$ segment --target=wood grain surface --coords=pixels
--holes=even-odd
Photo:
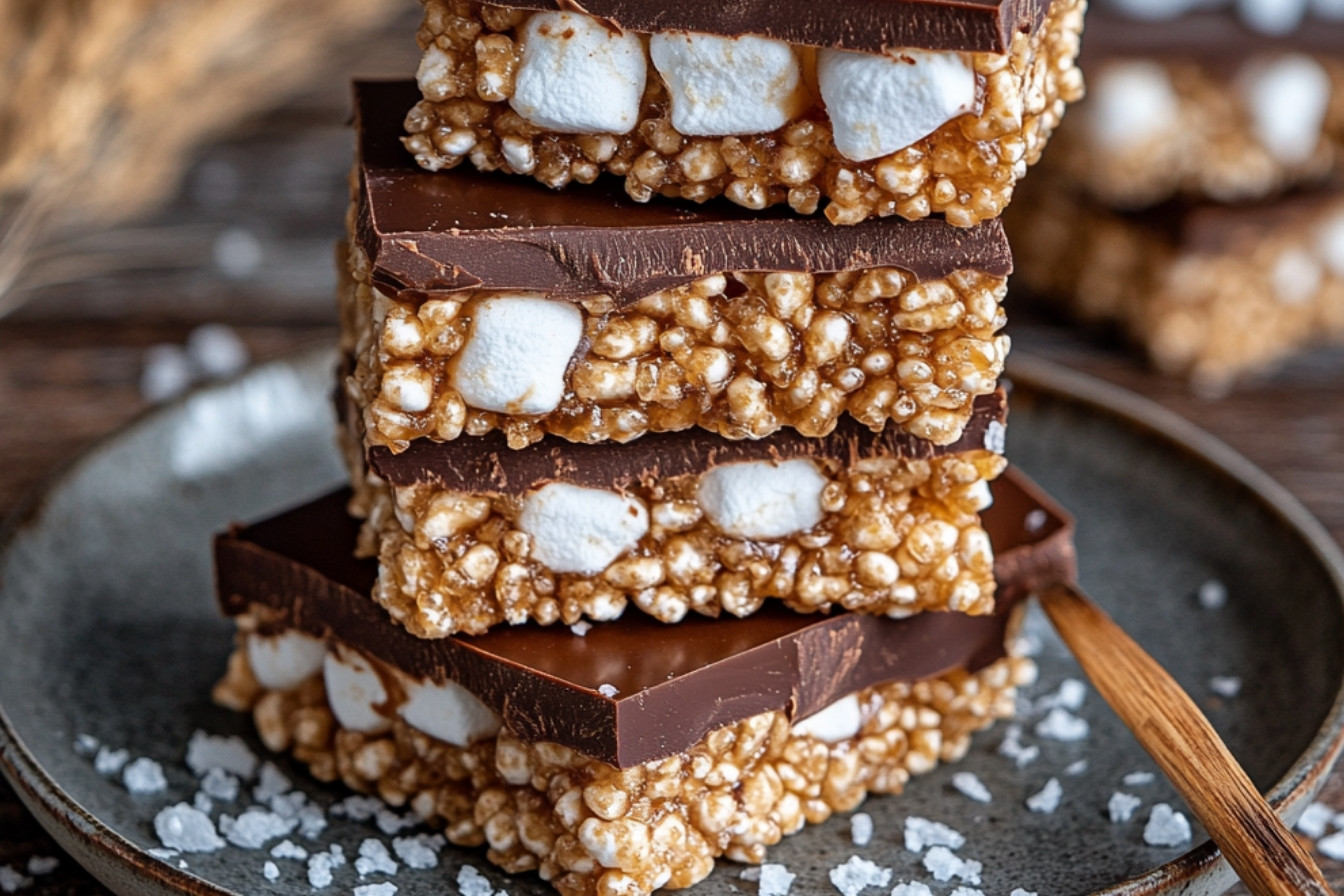
[[[78,235],[42,263],[40,285],[24,312],[0,322],[0,512],[7,513],[99,438],[126,424],[149,407],[139,390],[146,350],[161,343],[180,344],[203,321],[233,325],[258,361],[334,337],[332,252],[344,211],[350,136],[344,128],[344,87],[334,87],[256,122],[253,128],[202,153],[175,203],[155,219],[107,233]],[[1344,545],[1344,351],[1321,351],[1294,362],[1272,377],[1243,387],[1227,398],[1213,402],[1195,397],[1179,382],[1150,373],[1135,357],[1100,334],[1078,332],[1009,305],[1015,352],[1029,352],[1144,394],[1223,439],[1295,493]],[[22,870],[30,857],[61,854],[4,785],[0,783],[0,863]],[[25,893],[44,896],[97,894],[106,891],[67,858],[54,873],[37,877]],[[1344,771],[1336,771],[1321,798],[1344,812]],[[1344,890],[1344,864],[1320,860],[1333,889]]]

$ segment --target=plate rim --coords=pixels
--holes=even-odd
[[[1251,497],[1298,536],[1328,575],[1344,616],[1344,550],[1295,495],[1227,443],[1142,395],[1052,361],[1019,351],[1010,356],[1003,380],[1010,390],[1016,384],[1112,418],[1176,448],[1246,489]],[[185,893],[194,896],[238,896],[237,892],[153,857],[82,806],[54,780],[14,728],[4,706],[0,704],[0,770],[27,809],[54,840],[99,881],[115,891],[117,881],[130,873],[138,884],[151,883],[162,893]],[[141,427],[180,412],[190,402],[235,389],[239,383],[266,375],[269,370],[334,363],[335,349],[326,344],[307,347],[252,366],[234,377],[196,389],[162,405],[145,409],[68,460],[26,494],[0,522],[0,560],[7,555],[17,534],[39,516],[42,505],[92,458]],[[1268,802],[1281,816],[1293,818],[1319,790],[1344,750],[1344,681],[1340,679],[1331,707],[1315,734],[1284,775],[1266,791]],[[1145,872],[1091,892],[1088,896],[1140,896],[1176,892],[1175,887],[1221,876],[1227,881],[1206,892],[1222,892],[1236,877],[1212,841],[1205,839],[1180,855]]]

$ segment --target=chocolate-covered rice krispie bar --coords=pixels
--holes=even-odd
[[[959,439],[976,397],[993,392],[1008,348],[1001,305],[1012,260],[998,221],[957,229],[941,221],[871,221],[846,229],[780,211],[752,212],[721,202],[693,208],[635,203],[603,186],[554,194],[524,181],[462,170],[432,174],[415,167],[388,128],[388,112],[413,86],[365,83],[356,92],[360,155],[350,221],[351,243],[341,300],[345,349],[357,359],[349,384],[370,444],[403,450],[416,439],[450,440],[502,428],[515,448],[552,434],[578,442],[627,441],[646,433],[701,427],[734,439],[762,437],[783,428],[822,437],[848,414],[876,431],[890,425],[940,445]]]
[[[1082,95],[1082,80],[1075,66],[1085,0],[1000,0],[973,4],[936,0],[889,3],[841,0],[820,9],[811,3],[669,4],[647,0],[588,0],[581,6],[549,0],[512,0],[500,6],[459,0],[423,0],[426,14],[417,38],[424,52],[417,76],[422,97],[406,117],[406,145],[422,166],[435,171],[469,160],[476,168],[525,174],[551,187],[594,182],[604,171],[623,177],[628,195],[643,202],[658,194],[701,201],[722,195],[751,210],[781,204],[808,215],[825,203],[825,216],[838,225],[894,214],[911,220],[939,214],[958,227],[998,217],[1027,166],[1035,162],[1068,103]]]
[[[684,888],[707,876],[719,856],[758,864],[781,837],[855,806],[869,793],[899,793],[911,776],[965,755],[971,733],[1013,713],[1015,687],[1033,679],[1034,665],[1010,647],[1022,597],[1032,589],[1074,574],[1070,522],[1029,485],[1011,475],[999,481],[989,523],[998,551],[996,571],[1005,600],[995,615],[923,614],[907,619],[767,613],[746,620],[692,621],[670,627],[635,618],[595,626],[583,636],[563,628],[511,627],[472,639],[420,640],[390,623],[365,597],[375,569],[349,557],[354,531],[339,494],[216,541],[220,604],[238,623],[238,644],[214,696],[221,704],[251,713],[267,748],[291,752],[321,780],[336,780],[418,813],[461,847],[487,846],[489,860],[511,872],[535,871],[565,896],[644,895],[663,887]]]

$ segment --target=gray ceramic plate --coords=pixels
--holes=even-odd
[[[152,857],[154,814],[198,789],[182,758],[193,730],[251,735],[247,721],[210,705],[208,694],[230,647],[230,627],[214,614],[210,584],[209,538],[230,521],[252,519],[319,494],[341,480],[326,408],[333,363],[325,350],[258,368],[233,383],[196,394],[110,439],[72,468],[10,528],[0,564],[0,765],[36,815],[76,858],[119,894],[311,892],[300,863],[281,860],[277,882],[262,879],[265,852],[236,849],[187,858],[188,868]],[[1008,454],[1078,513],[1082,583],[1201,703],[1243,764],[1284,814],[1293,818],[1315,793],[1340,749],[1344,660],[1344,567],[1337,548],[1292,500],[1246,463],[1191,428],[1130,396],[1018,359]],[[1021,769],[998,753],[1004,726],[979,736],[965,761],[915,780],[903,796],[871,798],[862,809],[875,821],[872,843],[855,847],[845,817],[789,837],[770,854],[797,874],[794,894],[834,893],[826,872],[855,853],[892,869],[894,881],[929,877],[900,838],[904,819],[913,814],[946,822],[969,836],[959,854],[983,862],[981,888],[993,896],[1021,887],[1045,894],[1220,893],[1232,875],[1198,828],[1184,848],[1146,847],[1141,829],[1152,804],[1175,799],[1165,780],[1123,787],[1121,776],[1154,767],[1098,697],[1090,694],[1081,711],[1092,731],[1083,742],[1054,742],[1033,734],[1040,707],[1024,706],[1025,742],[1040,746],[1040,757]],[[135,797],[72,748],[81,733],[160,762],[168,774],[167,792]],[[402,895],[454,892],[455,866],[473,864],[514,895],[550,892],[536,878],[508,878],[488,870],[482,854],[448,848],[437,872],[402,871],[394,880]],[[1028,629],[1040,642],[1041,681],[1029,695],[1040,699],[1077,669],[1038,616]],[[706,896],[756,890],[729,862],[695,890]],[[1029,813],[1023,802],[1053,776],[1063,785],[1063,800],[1053,814]],[[343,820],[322,835],[351,854],[376,828]],[[1132,822],[1113,824],[1106,815],[1107,799],[1120,788],[1144,801]],[[951,785],[957,771],[975,773],[994,796],[988,804],[969,800]],[[1202,609],[1194,594],[1209,580],[1225,584],[1229,600],[1221,610]],[[1244,684],[1236,697],[1217,697],[1208,684],[1214,676],[1238,676]],[[337,789],[304,782],[313,799],[326,804],[343,796]],[[349,892],[359,881],[347,865],[326,892]],[[299,768],[281,763],[296,781],[305,781]],[[949,893],[955,883],[934,884],[934,893]]]

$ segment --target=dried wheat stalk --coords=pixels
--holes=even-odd
[[[37,246],[73,226],[106,226],[142,211],[171,191],[190,148],[323,71],[331,75],[326,53],[414,3],[410,0],[87,0],[0,0],[0,317],[17,306],[24,269]]]

